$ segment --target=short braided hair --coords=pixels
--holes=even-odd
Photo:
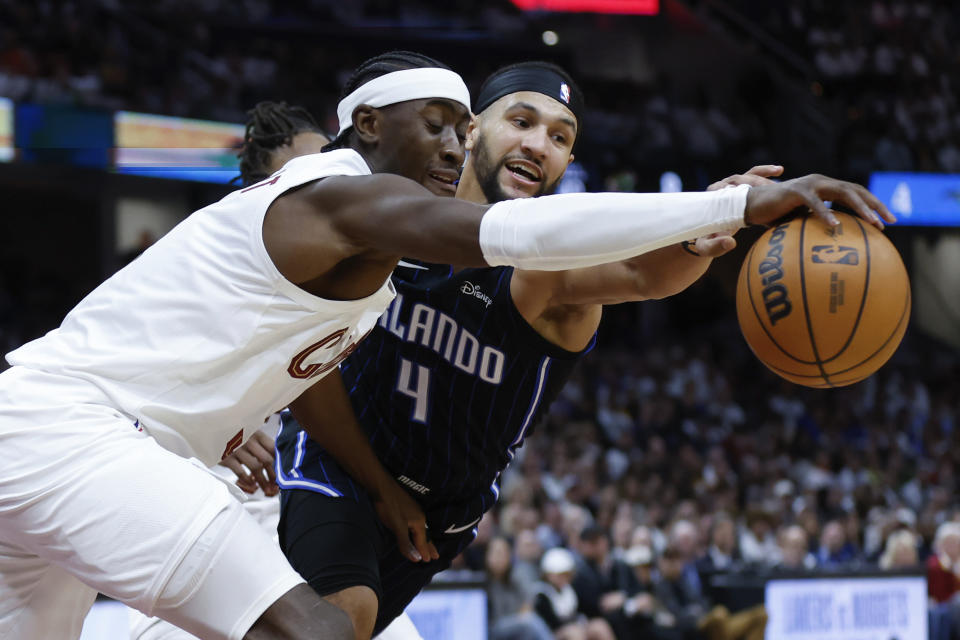
[[[268,178],[271,153],[278,148],[291,144],[292,137],[302,132],[324,133],[313,117],[305,108],[281,102],[263,101],[247,112],[248,118],[245,131],[243,144],[238,155],[240,172],[240,182],[244,187]]]
[[[344,85],[338,100],[342,100],[361,86],[374,79],[396,71],[423,68],[432,68],[451,69],[448,66],[431,57],[414,52],[398,50],[385,53],[369,59],[359,65]],[[349,146],[349,138],[353,129],[351,127],[324,148],[325,151]]]

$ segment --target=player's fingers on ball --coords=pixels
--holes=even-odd
[[[858,215],[879,228],[883,228],[882,220],[866,204],[857,189],[858,185],[817,174],[810,176],[817,198],[821,205],[823,200],[839,201],[851,208]],[[822,211],[808,204],[820,216]],[[836,220],[835,215],[827,210],[832,218]],[[831,222],[827,221],[832,226],[836,226],[837,222]]]
[[[884,203],[866,188],[861,185],[855,185],[868,205],[877,212],[878,212],[881,217],[888,222],[893,223],[897,221],[896,217],[892,214]]]
[[[428,544],[430,552],[430,559],[435,560],[439,559],[439,553],[437,549],[432,541],[428,541]]]
[[[834,213],[825,205],[821,194],[816,192],[811,193],[807,191],[801,192],[805,205],[818,217],[831,227],[835,227],[840,223]]]
[[[842,201],[850,207],[861,217],[880,229],[884,229],[884,224],[879,216],[866,202],[854,184],[850,183],[842,183],[841,189],[842,195]]]

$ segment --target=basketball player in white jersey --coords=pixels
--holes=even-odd
[[[330,142],[311,114],[301,107],[273,102],[261,102],[249,111],[240,163],[243,186],[250,186],[270,176],[293,158],[318,153]],[[235,482],[247,495],[242,502],[244,509],[251,514],[276,544],[280,505],[274,473],[274,442],[279,425],[279,414],[275,414],[241,446],[210,470],[228,482]],[[146,616],[137,610],[130,609],[130,640],[196,640],[195,636],[159,618]],[[404,613],[377,636],[378,640],[421,640],[420,636],[409,617]]]
[[[740,187],[710,194],[575,194],[501,203],[487,207],[435,196],[454,192],[469,117],[469,95],[461,79],[435,61],[405,54],[376,60],[359,68],[338,108],[340,150],[294,159],[272,177],[198,211],[84,299],[55,331],[6,355],[12,367],[0,375],[0,568],[0,637],[5,639],[74,638],[97,591],[205,638],[350,638],[355,634],[348,616],[313,593],[225,486],[205,469],[231,453],[273,413],[286,405],[303,418],[324,410],[324,378],[371,328],[394,295],[388,278],[401,254],[441,263],[512,266],[537,270],[571,269],[616,261],[682,240],[773,220],[803,205],[835,225],[822,200],[842,200],[879,227],[890,212],[862,187],[814,175],[768,187]],[[347,470],[367,486],[378,486],[364,465]]]

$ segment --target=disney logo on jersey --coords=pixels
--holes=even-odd
[[[492,299],[481,291],[479,287],[468,281],[464,281],[459,290],[464,294],[474,297],[483,301],[488,309],[492,303]]]
[[[342,328],[332,333],[320,340],[312,344],[297,354],[291,361],[287,369],[290,376],[297,379],[304,379],[317,377],[331,370],[337,366],[357,349],[359,340],[350,343],[334,354],[332,358],[324,362],[305,363],[307,359],[316,352],[322,349],[333,349],[342,342],[347,333],[348,328]]]

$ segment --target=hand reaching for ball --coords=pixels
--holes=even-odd
[[[783,167],[779,165],[756,165],[744,174],[735,174],[714,183],[708,187],[706,191],[714,191],[743,184],[748,184],[754,187],[777,184],[769,178],[781,175],[783,171]],[[695,253],[700,256],[708,258],[715,258],[723,255],[734,249],[737,244],[735,239],[732,235],[715,233],[698,238],[693,246]]]
[[[896,219],[882,202],[861,185],[834,179],[818,174],[813,174],[777,183],[763,184],[752,187],[747,195],[744,219],[747,224],[769,224],[800,207],[806,207],[830,227],[836,227],[839,223],[835,213],[824,204],[825,200],[843,203],[859,216],[879,229],[884,229],[884,221],[894,223]]]

